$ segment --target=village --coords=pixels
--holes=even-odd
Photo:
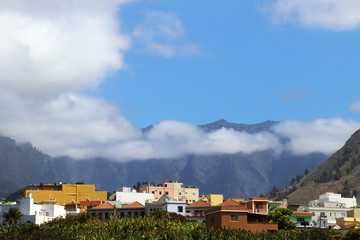
[[[307,206],[299,205],[288,205],[286,200],[277,202],[271,201],[264,197],[254,197],[245,199],[239,198],[232,198],[224,199],[223,194],[215,194],[199,195],[199,188],[192,186],[187,187],[182,183],[175,181],[168,181],[158,184],[145,183],[137,189],[130,187],[122,187],[110,195],[105,191],[97,191],[94,184],[85,184],[81,183],[71,184],[63,183],[32,185],[24,192],[22,197],[16,201],[0,201],[0,222],[4,228],[10,224],[3,214],[17,208],[23,216],[13,224],[35,224],[39,225],[57,218],[64,218],[68,215],[76,216],[80,214],[86,214],[103,220],[108,219],[112,216],[118,218],[131,217],[141,217],[148,216],[160,209],[183,216],[187,222],[196,222],[205,223],[207,227],[243,229],[256,232],[267,231],[275,231],[279,229],[278,224],[270,221],[269,213],[280,208],[292,210],[291,220],[298,229],[309,228],[349,229],[360,225],[360,209],[356,208],[356,198],[344,198],[339,194],[328,192],[320,195],[318,199],[309,202]]]

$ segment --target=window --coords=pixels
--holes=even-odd
[[[185,192],[186,195],[189,193]]]
[[[167,195],[170,193],[166,192],[166,196]]]
[[[347,215],[345,213],[341,213],[341,217],[345,217]]]
[[[330,211],[330,216],[331,218],[332,214]]]
[[[238,215],[231,215],[231,220],[230,218],[231,222],[238,222]]]
[[[195,192],[193,192],[192,195],[195,196]]]
[[[138,216],[138,212],[134,212],[134,216]]]
[[[156,192],[152,191],[152,195],[153,194]]]
[[[159,193],[161,196],[162,192],[162,191],[160,191]]]
[[[304,218],[297,218],[297,222],[301,222],[300,223],[305,221]]]
[[[181,192],[179,192],[179,195],[181,195]]]
[[[121,212],[120,215],[121,218],[125,217],[124,216],[124,212]]]
[[[165,184],[165,187],[167,187],[167,184]]]
[[[183,206],[178,206],[178,212],[183,212]]]
[[[215,219],[213,215],[211,218],[211,223],[214,223],[215,221]]]

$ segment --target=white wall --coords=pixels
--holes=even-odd
[[[116,201],[119,202],[121,203],[119,204],[128,204],[132,203],[136,201],[144,205],[145,205],[146,200],[154,200],[154,194],[150,193],[146,193],[128,192],[116,192]]]
[[[30,195],[30,198],[24,198],[20,200],[20,202],[19,207],[24,216],[23,215],[21,223],[33,222],[31,223],[40,224],[46,222],[58,217],[65,217],[66,215],[65,206],[46,204],[34,204],[34,200],[33,200]]]
[[[347,209],[348,208],[355,208],[357,203],[356,204],[356,199],[355,197],[351,198],[345,198],[341,197],[341,194],[331,193],[333,192],[327,192],[327,193],[320,195],[318,200],[316,201],[315,199],[315,202],[329,202],[344,203]]]

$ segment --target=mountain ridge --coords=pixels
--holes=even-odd
[[[335,192],[340,193],[345,197],[349,197],[356,196],[358,202],[360,199],[358,193],[360,193],[360,185],[358,184],[360,181],[360,130],[357,130],[346,142],[343,146],[325,161],[312,171],[297,181],[294,182],[278,192],[270,194],[271,197],[278,200],[286,198],[289,204],[306,204],[311,200],[317,199],[319,195],[328,192]]]
[[[7,152],[12,156],[7,158],[0,154],[0,170],[8,163],[10,159],[18,159],[17,154],[22,156],[22,160],[12,162],[13,167],[4,172],[0,172],[0,186],[10,186],[0,190],[0,196],[16,191],[15,187],[19,188],[29,184],[36,184],[50,182],[82,182],[96,184],[99,190],[113,191],[123,186],[130,186],[143,181],[162,182],[170,179],[180,181],[187,185],[197,185],[202,193],[220,193],[227,197],[252,197],[269,192],[273,185],[284,186],[289,182],[291,178],[306,168],[313,169],[326,159],[327,155],[317,154],[311,154],[301,157],[295,156],[285,151],[277,155],[271,150],[258,151],[248,154],[243,153],[229,154],[197,155],[191,154],[178,158],[138,160],[123,162],[118,162],[103,158],[95,158],[80,160],[75,160],[65,156],[53,158],[41,152],[30,144],[21,145],[9,139],[1,141],[0,137],[0,149],[3,153]],[[224,120],[220,120],[209,124],[199,126],[209,132],[223,127],[232,128],[236,131],[248,131],[254,133],[264,131],[271,131],[272,126],[279,122],[267,121],[256,124],[242,124],[230,123]],[[22,166],[27,166],[25,172]],[[18,148],[19,152],[12,150]],[[9,177],[13,183],[9,181]]]

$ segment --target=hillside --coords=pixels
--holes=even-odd
[[[360,182],[360,129],[351,136],[344,146],[319,166],[315,169],[303,177],[298,176],[298,179],[294,181],[287,187],[278,192],[274,191],[271,192],[270,197],[278,200],[286,198],[289,204],[307,204],[310,200],[317,199],[319,195],[328,192],[333,192],[340,193],[345,197],[349,197],[356,196],[359,204]]]
[[[180,158],[162,159],[153,159],[123,162],[118,162],[102,158],[75,160],[66,156],[53,158],[41,152],[30,144],[18,144],[12,139],[4,137],[0,139],[0,197],[4,197],[20,188],[29,184],[50,183],[62,181],[70,183],[81,182],[96,184],[99,190],[113,191],[124,186],[130,186],[138,182],[149,181],[157,183],[170,179],[180,181],[187,185],[194,185],[200,187],[200,193],[220,193],[228,197],[252,197],[269,192],[273,186],[285,187],[294,175],[303,173],[305,168],[313,169],[326,159],[325,155],[316,153],[299,156],[295,156],[289,152],[284,152],[277,154],[269,150],[254,152],[250,154],[239,153],[233,154],[201,155],[188,155]],[[221,120],[210,124],[199,126],[206,131],[212,131],[223,127],[245,132],[254,133],[258,131],[271,131],[271,127],[278,122],[267,121],[257,124],[241,124],[231,123]],[[142,130],[147,131],[151,126]]]

